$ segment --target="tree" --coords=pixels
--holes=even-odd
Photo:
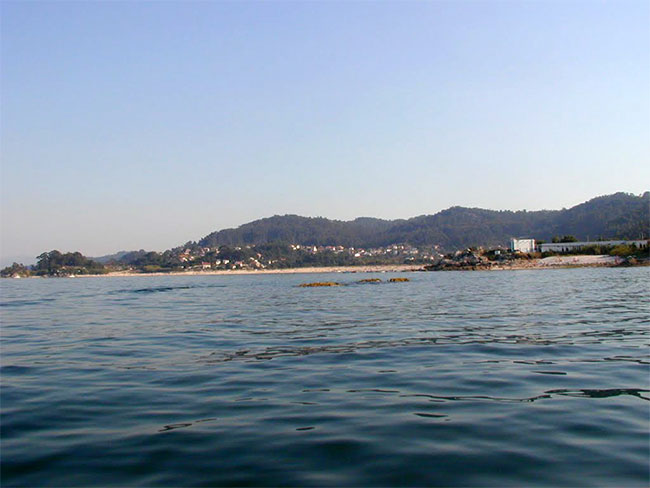
[[[57,250],[43,253],[37,257],[37,263],[35,267],[36,274],[53,276],[57,275],[78,274],[96,274],[106,272],[103,265],[87,258],[79,252],[67,253],[63,254]]]
[[[31,274],[30,270],[25,267],[22,263],[20,264],[15,262],[10,266],[6,267],[0,271],[0,276],[5,277],[15,277],[13,276],[23,277],[30,276]]]
[[[555,236],[552,238],[552,242],[555,243],[563,243],[578,242],[578,240],[575,236],[571,235],[565,235],[561,237],[559,236]]]

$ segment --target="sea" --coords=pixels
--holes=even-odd
[[[0,435],[1,486],[17,486],[585,486],[648,486],[650,479],[650,267],[498,271],[117,277],[53,279],[7,279],[0,281],[1,345]],[[342,286],[303,288],[301,283],[336,280]],[[389,282],[394,277],[407,277],[409,282]],[[359,283],[377,277],[381,282]]]

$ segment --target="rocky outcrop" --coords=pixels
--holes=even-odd
[[[455,270],[468,269],[472,270],[479,269],[490,269],[494,263],[479,251],[468,249],[463,251],[457,251],[456,253],[446,256],[434,264],[424,266],[424,270],[428,271],[449,270]]]

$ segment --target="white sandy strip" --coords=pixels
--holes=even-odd
[[[590,265],[615,265],[620,263],[624,260],[618,256],[598,255],[577,255],[575,256],[550,256],[539,260],[539,265],[544,266]]]
[[[323,267],[314,267],[262,270],[226,270],[184,271],[165,273],[141,273],[125,271],[113,272],[103,275],[79,275],[79,277],[90,276],[123,277],[128,276],[190,276],[195,275],[199,276],[218,275],[285,274],[310,273],[366,273],[389,272],[397,272],[418,271],[420,266],[406,265],[375,265],[373,266],[355,266]]]

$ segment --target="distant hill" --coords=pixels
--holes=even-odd
[[[352,221],[344,221],[332,220],[320,217],[314,218],[303,217],[296,215],[285,215],[261,219],[243,225],[235,229],[228,229],[213,233],[200,240],[199,244],[204,246],[229,245],[261,244],[277,242],[311,245],[326,245],[363,246],[376,241],[378,236],[386,234],[397,221],[392,221],[370,218],[358,218]]]
[[[133,251],[119,251],[113,254],[98,257],[94,257],[88,258],[102,264],[106,264],[112,262],[117,262],[123,259],[127,255]]]
[[[637,238],[650,236],[650,191],[640,196],[626,193],[619,193],[595,198],[569,209],[530,211],[499,211],[476,208],[452,207],[432,215],[424,215],[405,220],[386,220],[371,218],[360,218],[350,221],[332,220],[320,217],[311,218],[294,215],[275,216],[254,221],[233,229],[227,229],[211,233],[199,241],[198,245],[210,247],[225,245],[231,246],[273,243],[279,242],[306,245],[340,245],[348,247],[376,247],[399,243],[421,246],[438,245],[447,250],[451,250],[473,246],[486,246],[505,245],[512,236],[526,236],[548,241],[554,236],[573,235],[580,240],[604,238]]]

